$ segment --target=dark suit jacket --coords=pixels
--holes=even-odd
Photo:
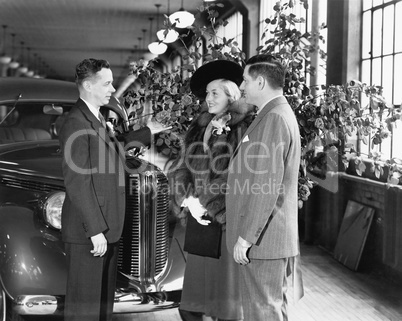
[[[250,250],[249,257],[256,259],[273,259],[296,256],[298,252],[298,201],[297,197],[298,185],[298,176],[301,150],[299,129],[294,113],[283,95],[272,100],[264,107],[247,130],[231,161],[228,180],[228,191],[226,199],[227,231],[227,240],[228,250],[233,254],[233,248],[239,236],[254,244]]]
[[[104,233],[109,243],[117,242],[121,236],[124,222],[125,208],[125,159],[124,152],[119,152],[117,138],[112,138],[82,100],[79,99],[68,115],[61,129],[59,138],[63,155],[62,165],[66,192],[66,197],[63,205],[62,216],[62,237],[64,242],[80,244],[91,244],[90,237],[100,233]],[[139,131],[136,138],[148,144],[150,140],[150,131],[148,127]],[[130,132],[131,138],[135,137]]]

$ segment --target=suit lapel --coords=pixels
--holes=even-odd
[[[243,142],[245,137],[247,137],[256,127],[261,121],[269,112],[273,108],[278,105],[283,104],[287,104],[287,99],[283,96],[274,99],[269,102],[262,109],[254,120],[250,125],[243,136],[242,139],[237,146],[232,156],[232,158],[234,158]]]
[[[84,116],[88,121],[94,129],[98,131],[102,126],[100,122],[90,110],[89,108],[83,100],[79,99],[77,103],[77,105],[78,109],[82,112]]]
[[[103,126],[100,122],[90,110],[86,104],[82,99],[79,99],[76,105],[77,105],[78,109],[82,112],[84,116],[91,125],[91,127],[95,130],[99,137],[101,139],[109,146],[110,143],[112,143],[115,150],[119,156],[124,162],[125,160],[125,152],[121,150],[120,145],[120,144],[115,137],[113,137],[109,136],[109,131],[103,127]]]
[[[275,106],[286,103],[287,105],[287,101],[285,97],[281,96],[276,98],[272,100],[266,104],[253,122],[249,127],[246,132],[247,135],[254,130],[254,129],[260,122]]]
[[[90,110],[86,104],[83,100],[79,99],[77,103],[78,109],[82,112],[84,116],[91,125],[91,126],[97,133],[99,137],[107,143],[111,143],[109,142],[111,141],[106,129],[104,128],[100,122]],[[105,134],[101,133],[104,129]]]

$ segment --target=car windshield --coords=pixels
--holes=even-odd
[[[9,105],[4,104],[0,105],[0,144],[29,141],[45,140],[56,139],[62,123],[72,106],[67,104],[25,103],[20,102],[15,107],[13,103]]]

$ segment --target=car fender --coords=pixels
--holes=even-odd
[[[13,298],[20,294],[53,294],[60,295],[65,293],[66,277],[67,275],[64,250],[63,244],[60,239],[58,231],[51,230],[44,225],[37,217],[34,211],[30,208],[12,205],[0,206],[0,277],[3,288],[10,297]]]
[[[176,223],[174,227],[172,235],[170,237],[170,244],[168,264],[168,271],[165,275],[161,283],[163,291],[177,291],[182,289],[183,283],[183,279],[186,263],[186,256],[183,249],[184,239],[185,233],[185,229],[180,223]]]

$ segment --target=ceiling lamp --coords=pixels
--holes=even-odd
[[[169,16],[169,19],[172,24],[175,24],[175,27],[180,28],[186,28],[194,23],[195,19],[194,15],[189,12],[184,10],[183,4],[183,0],[181,2],[181,7],[178,11],[174,13]]]
[[[143,44],[142,48],[145,50],[146,48],[145,49],[146,42],[145,44],[146,39],[145,41],[146,33],[147,30],[146,29],[142,29],[143,37],[142,36]]]
[[[34,75],[34,71],[30,70],[29,70],[24,74],[28,77],[33,77]]]
[[[40,78],[39,73],[39,67],[41,59],[41,58],[36,55],[38,54],[34,54],[34,73],[32,77],[35,78]]]
[[[18,69],[18,72],[21,74],[25,74],[28,70],[28,68],[23,64],[24,58],[24,42],[21,42],[21,62],[22,62]]]
[[[9,68],[13,69],[17,69],[19,67],[19,63],[15,60],[14,59],[14,54],[15,44],[14,46],[15,38],[15,34],[11,34],[12,38],[12,52],[11,56],[12,58],[11,62],[9,64]]]
[[[167,45],[164,43],[160,41],[157,41],[150,43],[148,46],[149,51],[153,54],[158,55],[165,53],[167,49]],[[151,17],[149,18],[150,22],[150,40],[151,42],[152,30],[152,22],[153,18]],[[155,6],[157,7],[157,23],[158,21],[158,17],[160,4],[156,4]]]
[[[161,42],[154,42],[148,45],[148,47],[149,51],[154,54],[157,55],[159,55],[165,53],[167,49],[167,45],[165,43]]]
[[[6,33],[7,25],[3,25],[3,44],[2,53],[0,57],[0,63],[3,64],[7,64],[11,62],[12,58],[9,56],[7,56],[5,52],[6,48]]]
[[[178,32],[172,29],[162,29],[157,32],[157,36],[159,40],[165,43],[171,43],[175,42],[178,38],[179,36]]]
[[[28,69],[26,73],[24,74],[28,77],[33,77],[34,73],[34,71],[29,69],[29,68],[26,69]],[[27,66],[29,67],[30,63],[30,52],[31,48],[28,47],[27,49],[28,55],[28,61]]]
[[[172,43],[176,41],[179,37],[179,33],[175,30],[168,28],[164,29],[162,29],[157,32],[157,38],[165,43]],[[170,0],[168,0],[168,6],[167,15],[165,16],[169,17],[170,13]]]
[[[13,69],[17,69],[19,67],[19,63],[17,61],[13,60],[9,63],[9,68]]]

